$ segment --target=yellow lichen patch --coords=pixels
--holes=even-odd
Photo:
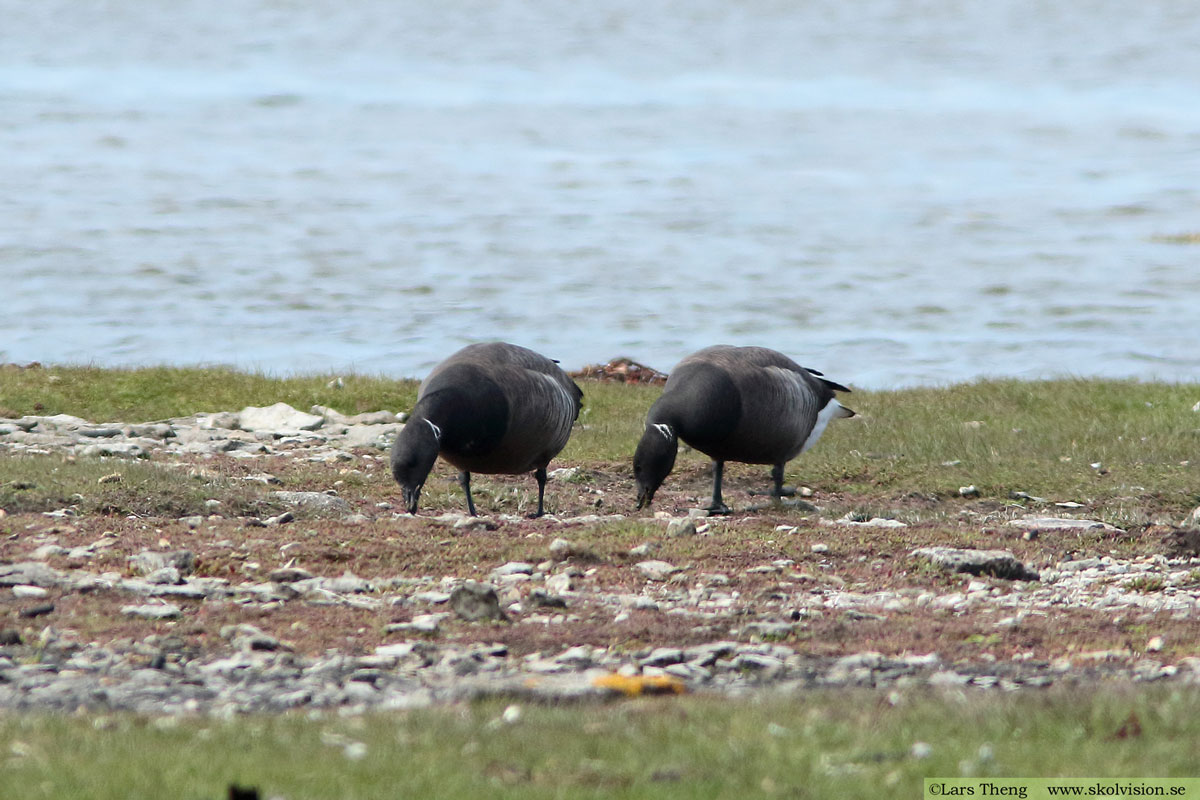
[[[640,675],[628,676],[612,673],[595,677],[592,682],[594,686],[613,690],[631,697],[639,696],[643,694],[665,694],[669,693],[682,694],[686,692],[686,687],[683,681],[675,677],[663,675],[651,676]]]

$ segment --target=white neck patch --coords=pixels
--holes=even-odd
[[[428,419],[423,420],[429,425],[434,435],[436,440],[440,441],[442,436],[442,432],[441,428]]]
[[[814,426],[808,437],[805,441],[800,452],[805,452],[815,444],[819,439],[830,421],[839,416],[843,416],[839,412],[842,408],[841,404],[835,399],[830,399],[826,405],[817,415]]]
[[[658,423],[651,426],[660,433],[663,437],[669,441],[675,438],[675,434],[669,425],[664,423]]]

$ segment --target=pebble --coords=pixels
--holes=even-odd
[[[572,591],[574,588],[574,579],[568,572],[561,572],[546,577],[544,584],[547,592],[559,595],[563,593]]]
[[[697,527],[693,519],[688,518],[682,519],[672,519],[668,524],[666,531],[666,536],[672,538],[681,537],[689,537],[697,535]]]
[[[672,575],[680,570],[680,568],[662,560],[648,560],[636,563],[636,568],[648,579],[654,581],[664,581]]]
[[[18,612],[18,616],[22,618],[33,618],[51,613],[56,610],[53,602],[46,602],[29,607],[23,608]]]
[[[990,575],[1001,578],[1020,580],[1038,580],[1037,573],[1029,569],[1008,551],[964,549],[944,547],[931,547],[912,550],[912,556],[926,559],[946,571],[976,575]]]
[[[266,407],[245,407],[237,416],[237,426],[246,431],[268,431],[281,438],[280,434],[296,431],[313,431],[321,427],[326,422],[322,416],[302,412],[285,403],[280,402]]]
[[[532,564],[524,562],[509,562],[492,570],[491,574],[493,578],[500,578],[517,574],[526,575],[531,575],[535,569]]]
[[[313,574],[303,569],[295,567],[285,567],[273,570],[267,575],[268,580],[278,583],[292,583],[312,579]]]
[[[230,642],[235,649],[245,652],[272,652],[280,650],[292,650],[289,646],[284,645],[276,638],[249,624],[225,625],[220,631],[221,637]]]
[[[452,526],[456,530],[496,530],[498,526],[496,522],[484,517],[461,516],[456,518]]]
[[[531,591],[528,599],[531,606],[537,608],[562,609],[567,608],[567,600],[556,594],[549,594],[545,590],[535,589]]]
[[[466,581],[455,588],[450,594],[449,603],[456,614],[461,618],[468,621],[493,620],[506,620],[507,616],[501,608],[495,587],[473,581]]]
[[[366,580],[346,571],[341,577],[333,578],[323,578],[319,581],[322,589],[339,594],[352,594],[370,592],[371,584]]]
[[[387,625],[386,629],[388,633],[399,632],[412,632],[424,634],[435,634],[439,632],[441,623],[450,613],[423,614],[415,616],[409,623],[396,623]]]
[[[350,506],[344,499],[322,492],[300,491],[273,491],[272,496],[278,501],[295,509],[317,514],[337,517],[349,515],[352,511]]]
[[[177,567],[164,567],[154,571],[146,576],[146,582],[150,584],[165,585],[179,585],[185,582],[181,572]]]
[[[1100,521],[1083,519],[1051,517],[1025,517],[1006,521],[1006,525],[1026,530],[1050,531],[1057,530],[1067,530],[1092,529],[1116,532],[1123,532],[1123,530],[1116,527]]]
[[[20,562],[13,564],[0,564],[0,587],[6,586],[27,585],[49,588],[63,583],[66,579],[62,573],[38,561],[31,562]]]
[[[824,518],[820,519],[820,524],[825,525],[836,525],[858,527],[891,528],[904,528],[908,527],[907,523],[893,519],[877,517],[864,521],[854,519],[849,514],[835,521]]]
[[[742,629],[743,635],[760,640],[776,640],[788,637],[794,631],[794,623],[761,621],[746,624]]]
[[[174,619],[182,616],[182,611],[178,606],[167,604],[157,604],[155,605],[129,605],[121,607],[121,613],[127,616],[153,620]]]
[[[662,647],[654,649],[649,655],[639,661],[640,665],[644,667],[648,666],[663,667],[682,662],[685,660],[684,650],[678,648]]]
[[[182,575],[189,575],[194,572],[196,561],[194,552],[184,549],[175,551],[163,552],[146,550],[129,557],[128,560],[133,568],[145,576],[166,568],[174,568]]]

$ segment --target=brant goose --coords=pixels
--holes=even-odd
[[[564,448],[581,407],[582,391],[554,361],[523,347],[497,342],[469,345],[438,364],[420,386],[417,401],[391,450],[391,473],[402,488],[407,511],[415,515],[422,486],[439,455],[460,470],[459,480],[465,492],[469,514],[477,515],[470,490],[470,472],[515,474],[533,470],[539,487],[537,516],[542,516],[547,464]]]
[[[772,464],[773,496],[782,498],[784,464],[816,443],[831,419],[855,415],[836,400],[833,392],[850,390],[823,377],[821,373],[801,366],[786,356],[768,348],[719,345],[703,349],[685,358],[671,371],[662,394],[649,411],[646,429],[633,458],[639,509],[649,506],[658,488],[673,468],[679,439],[714,459],[714,484],[710,512],[729,513],[721,494],[724,461]]]

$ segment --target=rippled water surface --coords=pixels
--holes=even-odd
[[[498,337],[529,345],[574,367],[624,354],[666,370],[690,350],[715,342],[773,345],[845,382],[872,387],[938,383],[984,376],[1100,375],[1200,381],[1200,8],[1173,0],[1115,3],[702,0],[674,2],[507,0],[394,3],[377,0],[230,0],[92,3],[0,1],[0,361],[80,362],[107,365],[221,363],[282,373],[349,369],[414,377],[467,341]]]

